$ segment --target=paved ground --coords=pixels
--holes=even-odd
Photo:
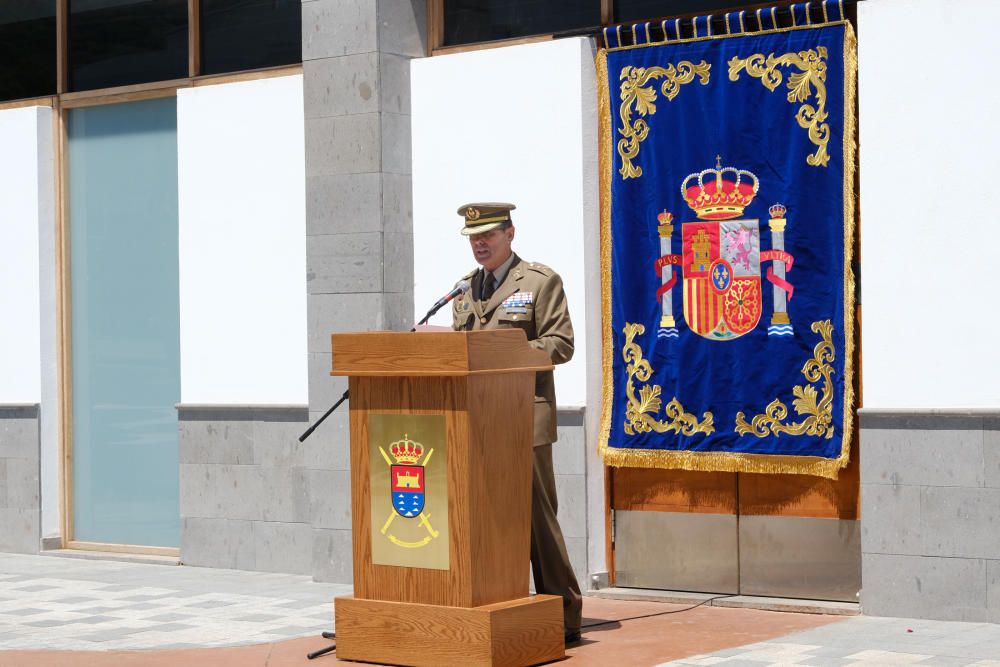
[[[96,650],[207,647],[265,643],[312,635],[332,629],[332,597],[349,593],[351,587],[316,583],[304,576],[64,558],[0,554],[0,649],[39,649]]]
[[[344,664],[331,654],[310,663],[304,655],[330,643],[318,634],[332,627],[332,597],[349,592],[349,587],[312,582],[308,577],[185,567],[0,554],[0,667],[71,665],[75,667],[154,667],[179,664],[241,667]],[[566,663],[578,666],[722,665],[729,667],[772,665],[965,665],[1000,667],[1000,625],[860,617],[843,617],[707,606],[690,609],[683,604],[586,598],[584,642],[568,651]]]
[[[821,627],[772,640],[689,657],[665,664],[734,667],[759,667],[763,665],[841,666],[854,665],[911,665],[1000,667],[1000,625],[985,623],[963,623],[859,616]]]

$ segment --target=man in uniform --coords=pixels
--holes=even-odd
[[[473,330],[515,327],[524,330],[531,346],[547,353],[554,364],[564,363],[572,357],[574,349],[573,331],[561,278],[547,266],[522,260],[510,249],[515,232],[510,213],[516,206],[504,203],[475,203],[461,206],[457,211],[466,221],[461,233],[468,237],[474,257],[481,267],[465,276],[471,283],[471,289],[453,301],[454,330]],[[552,458],[552,443],[556,441],[556,409],[553,371],[537,372],[534,408],[534,448],[530,558],[536,592],[563,596],[565,637],[567,644],[579,641],[582,606],[580,589],[571,566],[557,517],[557,500]]]

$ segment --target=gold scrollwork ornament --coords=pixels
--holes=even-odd
[[[814,50],[808,50],[776,56],[772,53],[765,58],[762,54],[755,54],[743,59],[734,56],[729,62],[729,79],[734,82],[739,80],[740,72],[745,69],[749,76],[759,79],[768,90],[774,92],[784,79],[780,66],[796,68],[800,71],[789,74],[787,100],[791,103],[803,103],[796,115],[796,119],[801,128],[806,129],[811,143],[817,146],[817,150],[805,159],[810,166],[827,166],[830,158],[827,148],[831,133],[830,126],[825,122],[828,116],[825,105],[827,96],[825,83],[827,71],[826,59],[828,55],[826,47],[820,45]],[[815,87],[816,107],[806,102],[813,93]]]
[[[618,132],[624,137],[617,142],[617,149],[622,160],[622,165],[619,171],[623,179],[638,178],[643,172],[641,167],[634,165],[632,161],[638,156],[640,143],[646,139],[649,129],[647,122],[641,118],[632,119],[632,107],[634,102],[636,112],[642,117],[654,114],[656,110],[655,103],[657,95],[654,86],[644,87],[651,79],[664,78],[661,88],[663,94],[670,102],[678,95],[681,85],[692,82],[698,75],[701,85],[708,85],[711,65],[703,60],[696,65],[688,61],[680,61],[676,66],[671,64],[666,67],[655,66],[648,68],[629,66],[623,67],[620,76],[621,85],[620,94],[621,103],[620,114],[622,125]]]
[[[794,386],[792,390],[794,398],[792,405],[797,415],[806,415],[802,421],[790,424],[785,423],[788,413],[788,407],[776,397],[765,409],[765,413],[756,415],[748,424],[742,411],[736,415],[736,431],[741,435],[752,434],[760,439],[772,435],[776,437],[782,434],[819,436],[829,439],[833,437],[835,429],[832,408],[834,395],[832,377],[834,370],[831,364],[836,357],[832,341],[833,326],[830,320],[814,322],[811,327],[812,332],[821,334],[822,340],[815,346],[813,357],[804,364],[801,372],[810,383],[823,382],[821,397],[812,384]]]
[[[626,434],[631,435],[653,431],[658,433],[675,432],[685,435],[693,435],[697,433],[709,434],[714,432],[713,415],[709,412],[703,413],[703,421],[699,423],[697,417],[693,414],[685,412],[683,405],[675,398],[668,402],[664,409],[667,420],[659,420],[654,417],[659,411],[661,403],[660,395],[662,390],[659,385],[645,385],[640,387],[638,397],[635,391],[634,378],[644,383],[648,381],[652,373],[652,369],[648,361],[643,358],[641,347],[633,341],[635,336],[644,333],[646,327],[637,323],[626,323],[623,332],[627,338],[623,347],[623,357],[627,365],[628,380],[626,384],[627,401],[624,428]]]

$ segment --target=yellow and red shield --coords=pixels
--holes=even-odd
[[[729,220],[716,222],[702,221],[682,224],[683,254],[683,293],[684,317],[690,329],[699,335],[711,340],[732,340],[752,331],[758,324],[762,310],[762,297],[760,271],[760,234],[757,220]]]

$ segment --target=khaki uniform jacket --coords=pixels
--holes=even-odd
[[[522,261],[516,254],[507,275],[485,305],[479,299],[485,271],[480,268],[463,277],[471,282],[473,288],[453,301],[453,328],[460,331],[519,328],[525,331],[530,345],[547,353],[555,365],[571,360],[574,350],[574,334],[561,279],[553,270],[541,264]],[[555,389],[552,371],[536,373],[534,415],[534,446],[556,442],[557,437]],[[521,293],[520,302],[531,301],[525,305],[505,307],[503,302],[516,293]]]

